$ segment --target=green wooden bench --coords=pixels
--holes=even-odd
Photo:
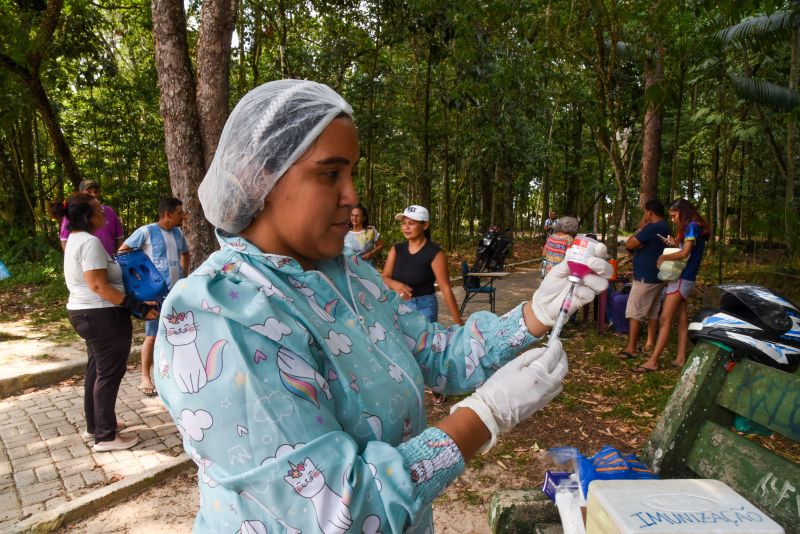
[[[800,466],[731,430],[737,413],[796,442],[800,442],[800,376],[786,373],[749,361],[738,362],[729,373],[724,366],[729,358],[725,351],[707,343],[699,343],[695,348],[671,397],[642,452],[641,458],[664,478],[713,478],[723,481],[782,525],[787,533],[800,533]],[[540,532],[554,528],[555,509],[539,490],[495,493],[490,509],[489,520],[493,533]]]
[[[787,532],[800,533],[800,466],[731,430],[737,413],[796,442],[800,442],[800,377],[747,360],[739,361],[729,374],[724,367],[729,358],[725,351],[707,343],[700,343],[695,349],[664,411],[661,415],[642,453],[642,458],[664,478],[713,478],[723,481],[783,526]]]

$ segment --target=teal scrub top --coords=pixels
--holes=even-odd
[[[524,325],[521,305],[501,317],[484,311],[472,314],[462,328],[430,323],[385,286],[379,273],[358,258],[338,257],[320,262],[315,270],[305,270],[292,258],[265,253],[243,238],[216,231],[222,248],[175,286],[164,303],[155,348],[157,389],[180,430],[185,450],[198,465],[201,502],[194,531],[242,533],[291,532],[335,534],[347,532],[433,532],[431,502],[465,469],[462,455],[448,435],[434,427],[428,427],[423,398],[425,384],[442,393],[465,394],[482,384],[493,372],[536,341]]]

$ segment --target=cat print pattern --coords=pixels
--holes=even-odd
[[[503,327],[526,348],[537,340],[525,331],[512,331],[522,320],[521,305],[501,319],[487,312],[472,313],[465,328],[447,328],[427,322],[418,312],[410,310],[371,266],[339,257],[319,262],[316,270],[304,270],[294,259],[261,252],[245,239],[217,234],[222,246],[166,298],[155,353],[158,357],[157,390],[181,430],[185,450],[198,465],[201,503],[195,525],[196,531],[337,533],[352,532],[432,532],[431,502],[463,471],[463,459],[453,441],[439,429],[428,426],[423,395],[425,385],[449,394],[467,393],[490,376],[495,369],[519,353],[495,334]]]

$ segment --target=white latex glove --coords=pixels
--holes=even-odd
[[[570,283],[567,278],[570,272],[566,261],[563,261],[551,269],[532,296],[531,305],[533,311],[538,320],[545,326],[553,326],[560,311],[563,300],[569,289]],[[596,295],[607,289],[608,285],[608,279],[613,275],[613,269],[605,259],[607,252],[605,244],[599,244],[595,250],[597,257],[589,258],[588,263],[589,267],[597,274],[587,274],[583,279],[583,284],[576,286],[572,299],[569,314],[571,315],[580,308],[593,300]]]
[[[567,375],[567,357],[560,342],[556,340],[552,346],[528,350],[502,367],[471,395],[452,407],[451,413],[460,408],[470,408],[475,412],[492,434],[490,441],[483,445],[479,452],[484,452],[494,446],[499,435],[513,429],[517,424],[545,406],[563,390],[561,381]]]

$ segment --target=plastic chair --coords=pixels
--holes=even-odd
[[[494,278],[488,277],[486,282],[482,285],[480,276],[466,276],[469,271],[467,261],[462,261],[461,270],[463,282],[464,296],[460,310],[460,314],[463,314],[466,305],[471,299],[480,294],[485,294],[489,296],[490,308],[491,312],[495,313],[495,298],[496,288],[493,286]]]

